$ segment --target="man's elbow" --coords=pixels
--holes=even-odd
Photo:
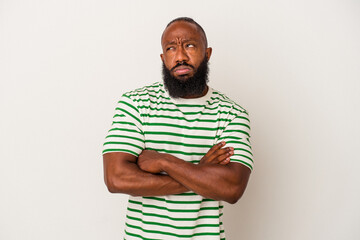
[[[109,192],[112,193],[124,193],[125,191],[125,187],[122,180],[115,176],[111,176],[111,175],[109,176],[105,176],[105,185],[106,185]]]
[[[246,188],[236,187],[230,192],[228,199],[224,200],[227,202],[231,204],[234,204],[238,202],[238,201],[242,196],[245,190],[245,189]]]
[[[128,194],[132,196],[139,196],[133,188],[131,184],[124,179],[121,178],[116,176],[112,176],[110,177],[105,177],[105,185],[106,185],[109,192],[112,193],[119,193]]]
[[[109,192],[112,193],[119,193],[120,192],[118,188],[115,187],[115,185],[107,183],[106,185]]]

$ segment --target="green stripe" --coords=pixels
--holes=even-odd
[[[133,236],[133,237],[137,237],[143,240],[155,240],[153,239],[146,238],[138,234],[136,234],[129,232],[126,230],[125,231],[126,235]],[[124,240],[126,240],[125,237]]]
[[[237,119],[244,119],[248,121],[249,123],[250,121],[248,118],[248,117],[238,115],[236,118]]]
[[[161,104],[165,104],[164,105],[166,104],[173,105],[175,104],[172,102],[162,102],[162,101],[160,102],[152,101],[149,99],[133,99],[134,102],[141,102],[139,101],[144,102],[148,102],[159,105]]]
[[[132,129],[120,128],[113,128],[109,130],[109,132],[112,131],[122,131],[131,132],[141,134],[143,134],[137,130]]]
[[[194,107],[198,107],[201,108],[206,106],[207,105],[203,105],[189,104],[174,104],[178,107],[192,107],[190,108]]]
[[[220,225],[218,224],[200,224],[193,226],[175,226],[170,224],[158,223],[160,222],[144,221],[143,219],[126,215],[127,218],[133,220],[138,221],[144,224],[141,224],[141,225],[145,224],[150,225],[156,225],[160,226],[173,228],[176,229],[193,229],[203,227],[214,227],[219,228]]]
[[[216,200],[208,199],[203,199],[200,201],[180,201],[170,200],[162,198],[156,197],[142,197],[145,199],[149,199],[153,200],[162,201],[167,203],[180,204],[199,204],[203,202],[215,201]]]
[[[126,230],[125,229],[125,233],[130,236],[137,237],[143,240],[155,240],[153,239],[146,238],[138,234],[136,234],[129,232]],[[226,240],[226,238],[222,238],[219,240]],[[126,240],[125,237],[124,240]]]
[[[129,92],[128,92],[123,95],[129,94],[133,92],[136,92],[148,90],[150,88],[155,88],[155,89],[163,85],[161,82],[156,82],[151,85],[141,87]]]
[[[142,210],[135,209],[128,207],[127,210],[133,212],[141,213],[142,215],[147,216],[163,218],[169,219],[173,221],[196,221],[200,219],[208,219],[206,218],[215,219],[220,217],[218,216],[222,216],[222,214],[216,215],[206,215],[198,216],[195,218],[177,218],[171,217],[167,215],[163,215],[159,214],[151,213],[142,212]]]
[[[236,110],[243,112],[247,114],[246,110],[239,105],[235,102],[230,99],[226,96],[225,95],[218,92],[214,92],[214,94],[218,94],[219,96],[213,97],[212,97],[209,99],[216,100],[217,100],[228,103]],[[240,109],[238,109],[234,107],[238,107]],[[222,97],[220,99],[219,95],[220,96]]]
[[[202,207],[198,209],[172,209],[165,207],[149,204],[145,204],[139,201],[130,200],[129,198],[129,203],[140,205],[144,207],[150,208],[154,208],[168,211],[169,212],[196,212],[208,210],[219,210],[219,207]]]
[[[139,138],[134,137],[126,135],[109,135],[105,137],[108,138],[112,137],[119,138],[126,138],[141,141],[139,142],[144,142],[144,140]]]
[[[180,238],[190,238],[195,236],[208,235],[220,235],[220,233],[218,232],[215,233],[211,232],[205,232],[195,233],[190,235],[178,234],[167,232],[154,230],[150,230],[142,228],[143,227],[133,225],[126,223],[126,226],[131,228],[138,229],[144,232],[151,233],[166,235],[173,236]]]
[[[215,139],[220,136],[216,135],[218,136],[205,136],[193,135],[183,134],[171,132],[167,132],[149,131],[145,131],[144,133],[148,135],[167,135],[180,137],[187,138],[204,139]]]
[[[143,150],[143,147],[130,143],[126,142],[105,142],[104,145],[112,144],[116,144],[127,145],[132,146],[141,150]]]
[[[249,157],[245,155],[241,154],[234,154],[233,157],[236,156],[240,156],[248,159],[252,162],[253,162],[252,158]]]
[[[195,164],[197,164],[201,161],[199,160],[190,160],[192,161],[187,161]],[[204,155],[205,155],[205,154],[204,153]]]
[[[192,196],[199,195],[193,192],[184,192],[186,193],[175,194],[173,195],[182,196]]]
[[[213,128],[205,127],[193,127],[176,124],[164,123],[153,123],[147,122],[142,125],[147,126],[158,126],[171,127],[184,129],[195,130],[204,130],[211,131],[222,130],[226,128],[224,127],[217,127]]]
[[[244,161],[235,159],[230,160],[233,162],[238,162],[243,164],[247,166],[252,170],[253,170],[253,167],[251,165]]]
[[[224,134],[225,133],[229,133],[233,132],[240,133],[247,135],[249,137],[250,137],[249,133],[245,131],[241,130],[226,130],[222,133]]]
[[[178,145],[184,146],[186,147],[207,148],[211,149],[210,148],[213,146],[211,145],[193,144],[189,144],[181,142],[168,141],[158,140],[145,140],[145,143],[150,143],[161,144]]]
[[[123,95],[127,96],[125,97],[134,96],[141,96],[146,94],[150,92],[155,93],[161,93],[159,92],[165,93],[163,92],[165,91],[160,88],[158,88],[160,85],[156,86],[146,86],[141,88],[136,89],[133,91],[129,92]],[[150,87],[154,88],[152,89],[150,89]]]
[[[140,95],[137,94],[131,95],[135,97],[140,96],[145,96],[145,95],[150,98],[160,99],[164,99],[170,101],[172,100],[168,97],[165,97],[161,95],[154,95],[149,93],[147,94],[140,94],[142,95],[138,94]],[[144,100],[142,99],[135,99],[132,101],[136,101],[138,102]]]
[[[137,108],[141,109],[161,111],[178,112],[180,112],[185,115],[198,115],[196,114],[205,115],[209,115],[213,116],[224,113],[228,115],[238,116],[237,115],[237,114],[226,111],[219,111],[212,113],[205,112],[201,111],[193,112],[183,112],[176,108],[172,109],[168,108],[156,108],[149,106],[140,106]]]
[[[223,136],[219,138],[219,140],[222,139],[233,139],[240,140],[244,140],[245,138],[243,138],[235,136]],[[248,138],[247,137],[246,139],[249,143]]]
[[[118,124],[131,125],[136,127],[136,125],[135,124],[131,122],[121,121],[113,121],[113,123],[111,124],[115,125],[113,124]]]
[[[188,235],[181,234],[177,234],[169,232],[160,231],[154,230],[150,230],[142,228],[143,227],[133,225],[126,223],[126,226],[132,228],[138,229],[144,232],[151,233],[166,235],[173,236],[180,238],[191,238],[195,236],[214,235],[220,235],[220,232],[204,232],[196,233]]]
[[[105,151],[104,149],[102,153],[104,153],[102,154],[109,152],[123,152],[130,153],[136,156],[140,155],[139,154],[133,151],[126,149],[105,149]]]
[[[209,98],[211,99],[211,100],[220,102],[224,103],[228,103],[233,109],[243,113],[246,113],[245,109],[244,109],[240,106],[234,102],[223,96],[224,95],[218,94],[220,95],[224,98],[214,97]],[[237,108],[238,107],[240,108]]]
[[[248,153],[253,156],[252,152],[242,148],[234,148],[234,150],[247,152]]]
[[[121,108],[117,108],[115,109],[123,112],[124,112],[130,116],[141,124],[142,124],[142,123],[139,118],[138,118],[126,110]]]
[[[130,94],[130,96],[134,96],[138,97],[143,96],[161,97],[165,99],[171,99],[166,97],[165,97],[161,95],[153,95],[149,93],[158,94],[160,92],[164,92],[161,90],[157,91],[153,91],[149,90],[147,92],[143,93],[138,93]]]
[[[250,126],[246,124],[242,123],[241,123],[232,122],[227,125],[229,126],[239,126],[237,125],[248,127],[246,128],[250,129]]]
[[[154,148],[146,147],[147,150],[154,150],[158,152],[168,153],[171,154],[171,153],[174,154],[180,154],[190,156],[188,155],[192,156],[190,155],[202,156],[206,154],[206,152],[185,152],[176,150],[172,150],[164,149]]]
[[[124,104],[133,109],[139,113],[140,113],[138,109],[132,105],[122,100],[117,103],[120,103]],[[129,98],[131,101],[131,98],[130,97],[126,97]]]
[[[120,117],[127,117],[123,114],[115,114],[113,117],[113,118]]]
[[[149,100],[151,99],[143,99],[139,98],[141,99],[131,99],[135,102],[149,102],[158,105],[164,104],[165,105],[171,105],[179,107],[203,107],[204,109],[211,110],[215,110],[219,108],[219,107],[228,108],[232,109],[232,105],[229,105],[219,104],[213,107],[207,106],[209,105],[213,105],[218,103],[220,102],[209,102],[208,105],[201,105],[183,104],[175,104],[172,102],[166,102],[160,101],[160,102]],[[152,95],[149,96],[156,97],[158,96]],[[166,97],[165,99],[167,99]]]
[[[155,115],[145,114],[141,113],[140,116],[142,117],[159,118],[165,118],[172,119],[185,120],[187,122],[212,122],[210,123],[223,121],[226,122],[230,122],[233,120],[229,119],[219,118],[214,120],[210,119],[187,119],[183,117],[170,116],[166,115]]]
[[[250,145],[240,141],[233,141],[229,140],[231,141],[226,141],[227,144],[233,143],[245,145],[251,149],[251,146]],[[221,139],[225,139],[227,137],[225,137],[221,138]],[[240,140],[244,140],[242,138],[238,138]],[[220,137],[219,139],[220,141]]]

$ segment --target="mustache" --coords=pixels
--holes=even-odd
[[[195,69],[194,66],[191,65],[185,62],[181,62],[177,63],[174,67],[169,70],[172,71],[176,68],[180,66],[187,66],[193,68],[191,69]]]

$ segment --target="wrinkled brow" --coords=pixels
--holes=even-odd
[[[173,41],[167,42],[166,41],[165,45],[176,45],[178,41],[174,40]],[[184,39],[180,41],[182,42],[180,43],[185,43],[191,41],[195,41],[191,39]]]

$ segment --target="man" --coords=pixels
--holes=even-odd
[[[161,40],[163,52],[160,56],[163,63],[163,83],[159,82],[124,94],[118,104],[111,128],[104,144],[103,156],[104,160],[105,182],[110,192],[130,194],[127,211],[125,234],[125,239],[225,239],[224,227],[222,222],[223,208],[222,200],[234,204],[241,197],[246,187],[253,164],[250,142],[248,114],[245,110],[224,95],[208,86],[208,64],[212,51],[207,45],[207,39],[203,28],[191,18],[177,18],[169,23],[163,33]]]

